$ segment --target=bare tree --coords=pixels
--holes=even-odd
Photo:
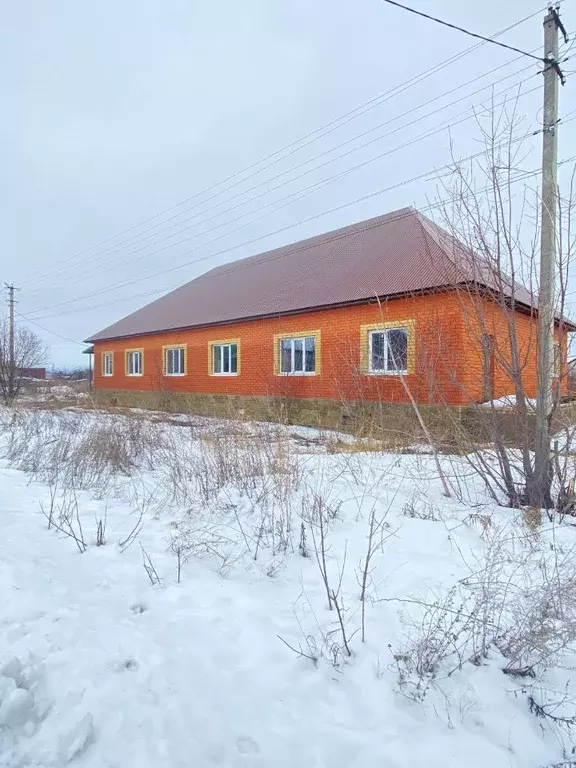
[[[14,355],[12,360],[10,348],[10,327],[8,318],[1,318],[0,323],[0,394],[5,402],[12,403],[20,392],[27,369],[37,367],[44,363],[48,355],[47,348],[38,335],[24,326],[16,326],[14,336]]]
[[[539,231],[538,191],[530,188],[529,178],[537,184],[537,173],[523,170],[528,156],[526,140],[532,131],[526,132],[514,108],[496,113],[493,108],[478,120],[485,151],[473,165],[455,162],[450,181],[444,185],[448,200],[442,207],[443,224],[450,233],[449,245],[456,271],[451,284],[461,304],[466,344],[477,350],[478,365],[469,369],[461,379],[462,395],[472,410],[476,409],[478,432],[473,440],[470,433],[462,432],[471,460],[484,478],[493,496],[500,501],[506,498],[510,506],[552,507],[553,472],[539,479],[534,466],[534,399],[536,395],[537,272]],[[552,437],[554,417],[558,410],[567,380],[567,332],[565,306],[567,281],[575,242],[571,225],[574,207],[572,182],[567,197],[561,195],[560,219],[558,223],[554,401],[549,428]],[[504,413],[495,401],[505,395],[510,395],[510,406]],[[492,451],[474,451],[478,442],[489,443]],[[566,478],[555,478],[562,485]]]

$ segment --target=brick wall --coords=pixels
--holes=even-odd
[[[508,393],[514,393],[514,387],[510,379],[511,338],[515,341],[525,394],[530,398],[535,398],[537,393],[537,318],[517,312],[513,313],[509,308],[502,309],[496,304],[466,293],[461,293],[457,296],[461,309],[464,343],[472,352],[467,355],[468,361],[462,372],[462,386],[472,401],[483,400],[483,370],[482,339],[483,332],[492,336],[494,352],[494,369],[493,384],[496,398]],[[561,340],[559,329],[555,330],[555,343],[559,345],[562,371],[561,390],[564,395],[568,392],[567,365],[567,333]]]
[[[94,363],[94,387],[103,389],[180,392],[351,400],[379,400],[387,402],[405,402],[409,400],[398,376],[367,375],[361,368],[361,326],[393,322],[412,321],[414,352],[413,369],[405,378],[418,402],[429,403],[469,404],[470,399],[482,399],[477,380],[482,363],[481,348],[465,320],[462,299],[454,291],[423,296],[395,299],[381,305],[375,302],[366,304],[265,319],[96,343]],[[319,373],[312,376],[276,376],[274,362],[275,336],[290,334],[298,335],[309,331],[320,331]],[[238,338],[240,345],[240,373],[236,376],[209,376],[209,346],[212,341]],[[187,345],[187,375],[182,377],[163,376],[162,347],[177,344]],[[144,355],[144,372],[142,376],[126,376],[124,357],[125,349],[142,348]],[[500,371],[496,378],[496,397],[512,391],[509,378]],[[114,371],[112,376],[102,376],[102,355],[106,351],[114,354]],[[531,383],[535,375],[535,363],[532,359],[526,373]],[[530,319],[519,316],[523,328],[530,326]],[[492,319],[498,325],[496,313]]]

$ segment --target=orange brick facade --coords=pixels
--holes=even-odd
[[[405,382],[418,402],[464,405],[485,399],[485,363],[482,350],[482,330],[489,329],[497,350],[491,377],[493,398],[511,393],[515,390],[502,362],[509,353],[506,325],[500,310],[483,299],[475,299],[452,292],[439,293],[390,300],[384,304],[372,303],[319,310],[304,313],[100,342],[94,344],[94,386],[101,389],[162,391],[230,395],[283,396],[289,397],[394,402],[407,402],[408,396],[399,376],[368,374],[364,362],[367,327],[396,323],[410,326],[411,364]],[[318,333],[316,374],[303,376],[281,376],[277,368],[277,335],[303,335],[310,332]],[[516,312],[517,334],[522,355],[524,385],[528,396],[534,397],[536,392],[535,319]],[[222,340],[237,340],[239,347],[239,371],[237,375],[210,375],[210,343]],[[163,347],[186,346],[186,375],[176,377],[166,376],[163,363]],[[129,377],[125,369],[125,351],[135,349],[143,350],[143,374]],[[103,353],[113,353],[112,375],[103,375]],[[567,345],[562,344],[565,359]],[[485,320],[480,323],[479,310]]]

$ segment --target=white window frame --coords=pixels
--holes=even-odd
[[[186,348],[184,344],[180,346],[164,347],[164,373],[166,377],[182,377],[186,375],[187,362],[186,359]],[[169,372],[169,357],[175,353],[179,353],[179,362],[181,362],[182,371],[177,372]]]
[[[102,375],[105,377],[110,377],[114,375],[114,359],[113,352],[108,351],[102,353]]]
[[[213,376],[237,376],[239,368],[239,342],[226,342],[224,343],[211,343],[211,371]],[[224,367],[223,363],[224,361],[224,351],[227,350],[229,369],[231,366],[231,359],[232,361],[231,350],[232,345],[236,347],[236,372],[224,371],[217,372],[215,364],[216,349],[221,348],[221,357],[222,367]]]
[[[316,357],[317,349],[317,340],[315,335],[310,334],[305,336],[284,337],[278,340],[278,373],[282,376],[315,376],[317,369],[317,361]],[[302,357],[304,370],[306,366],[306,339],[312,338],[314,342],[314,371],[294,371],[295,350],[295,346],[294,342],[298,341],[302,342]],[[283,360],[282,353],[282,345],[289,341],[291,345],[291,371],[282,371],[282,364]]]
[[[130,377],[141,377],[143,374],[143,350],[126,350],[126,375]],[[138,372],[130,372],[131,367],[135,368],[137,366],[131,366],[131,356],[138,356],[139,362],[138,368]]]
[[[396,376],[408,374],[408,366],[410,335],[410,330],[408,327],[399,325],[400,326],[394,327],[369,330],[368,357],[368,369],[370,374],[375,375]],[[402,370],[395,369],[393,370],[388,370],[388,340],[389,332],[402,331],[406,334],[407,350],[407,354],[406,367]],[[384,357],[386,369],[373,369],[373,337],[375,334],[384,335]]]

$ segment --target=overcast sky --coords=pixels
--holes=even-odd
[[[448,122],[458,122],[472,106],[490,102],[491,88],[472,96],[474,90],[493,84],[496,95],[526,79],[518,108],[535,131],[539,127],[541,96],[538,63],[486,44],[422,81],[376,103],[374,107],[302,148],[300,144],[265,162],[271,167],[237,185],[248,173],[199,196],[202,191],[474,45],[474,40],[376,0],[221,0],[217,2],[121,0],[86,3],[75,0],[32,0],[4,4],[0,32],[0,74],[2,89],[0,215],[2,280],[18,285],[18,311],[54,333],[78,342],[170,289],[217,265],[408,205],[423,206],[437,197],[437,179],[407,183],[358,203],[351,202],[447,164],[450,159]],[[538,0],[486,0],[476,3],[453,0],[410,0],[409,5],[489,36],[544,7]],[[541,47],[543,14],[538,14],[500,38],[529,52]],[[84,363],[79,346],[32,325],[50,346],[54,364]],[[463,157],[481,148],[473,119],[455,124],[451,133],[456,154]],[[562,160],[576,154],[575,120],[560,131],[559,155]],[[560,92],[560,116],[575,110],[574,76]],[[576,4],[567,0],[561,8],[568,31],[576,31]],[[540,136],[522,168],[539,167]],[[429,105],[423,103],[484,74],[483,78]],[[379,129],[332,152],[327,151],[379,125]],[[362,167],[323,185],[323,181],[363,163]]]

